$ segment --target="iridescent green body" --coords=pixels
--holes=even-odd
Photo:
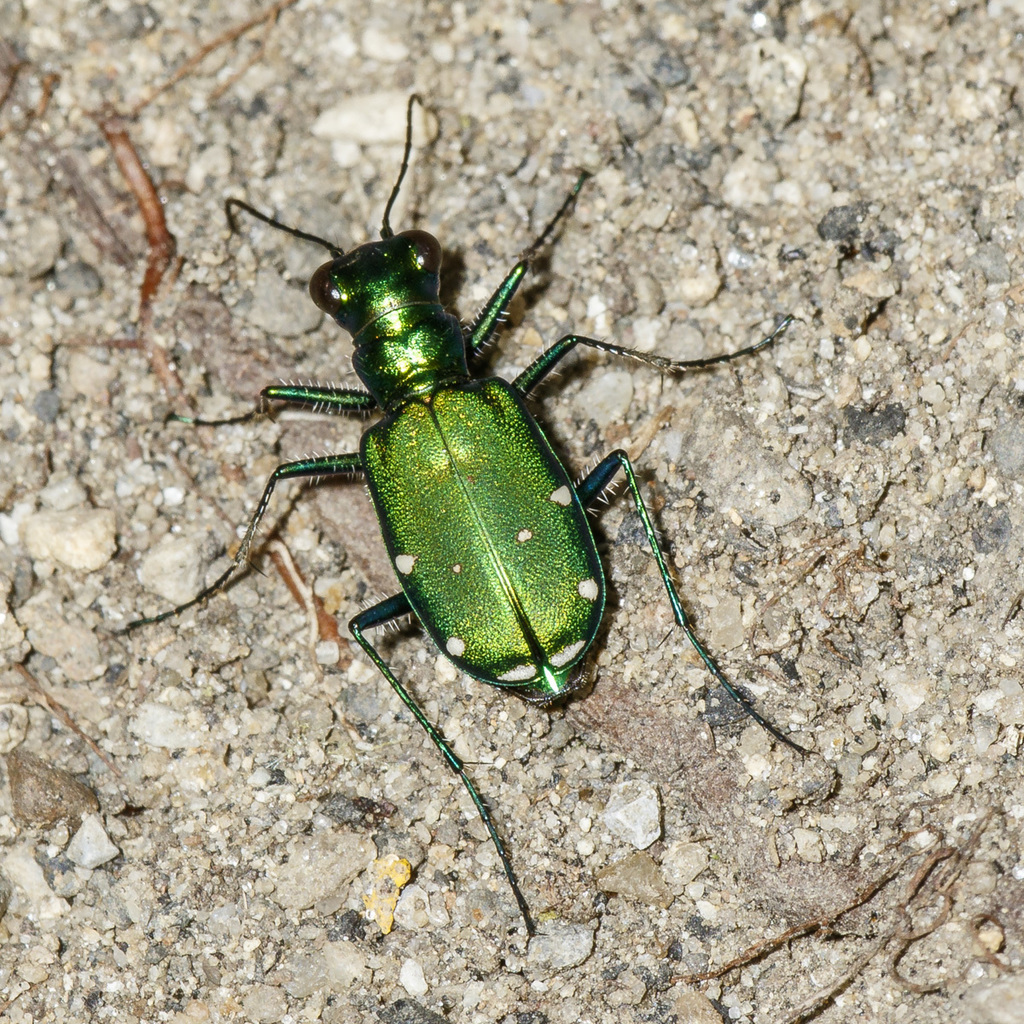
[[[677,593],[626,452],[615,450],[575,485],[527,407],[525,398],[577,344],[629,357],[670,372],[701,368],[749,354],[769,345],[789,324],[789,317],[757,344],[727,355],[677,363],[576,334],[561,338],[513,381],[473,377],[470,368],[503,317],[533,258],[574,200],[586,176],[581,177],[559,211],[501,284],[467,330],[439,304],[441,249],[436,239],[422,231],[392,232],[388,219],[398,183],[385,210],[380,239],[344,253],[324,240],[284,225],[237,200],[227,202],[268,223],[327,247],[333,256],[309,281],[312,299],[354,337],[353,365],[366,390],[307,385],[277,385],[264,388],[257,412],[217,423],[248,421],[275,401],[330,412],[381,410],[382,418],[364,433],[359,452],[305,459],[280,465],[269,478],[231,567],[190,602],[131,626],[161,621],[220,590],[245,562],[276,484],[282,480],[362,473],[368,482],[384,541],[403,591],[352,618],[350,632],[399,695],[469,792],[494,844],[528,931],[534,931],[530,913],[490,814],[461,761],[366,636],[367,631],[413,612],[448,659],[475,678],[544,704],[571,691],[599,627],[605,606],[605,579],[586,515],[622,469],[676,619],[710,672],[760,724],[781,741],[800,749],[758,714],[725,677],[697,637]],[[399,184],[409,161],[410,126]]]
[[[353,335],[355,370],[386,415],[363,435],[360,456],[386,546],[408,602],[437,645],[457,666],[483,682],[511,688],[524,697],[544,701],[564,695],[598,628],[604,610],[604,578],[587,517],[569,477],[515,387],[500,379],[471,380],[461,326],[439,303],[440,246],[430,234],[411,230],[346,253],[318,270],[310,284],[313,299]]]
[[[503,380],[491,379],[443,387],[409,402],[366,432],[361,445],[363,464],[388,550],[412,609],[438,645],[457,666],[483,682],[515,689],[520,695],[547,701],[566,692],[574,669],[592,643],[604,610],[604,579],[590,527],[570,479],[517,392]]]

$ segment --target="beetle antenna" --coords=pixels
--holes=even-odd
[[[414,93],[410,95],[407,107],[406,128],[406,134],[402,162],[398,176],[384,210],[380,235],[382,239],[387,239],[395,235],[390,225],[390,215],[398,196],[404,178],[408,169],[412,145],[412,132],[413,126],[412,117],[414,104],[419,102],[422,107],[422,100],[419,95]]]
[[[244,201],[232,197],[225,200],[225,213],[232,233],[238,233],[239,230],[234,211],[235,208],[241,209],[253,217],[278,230],[282,231],[302,240],[309,241],[326,248],[333,257],[344,255],[344,250],[338,246],[316,235],[285,224],[266,214]]]

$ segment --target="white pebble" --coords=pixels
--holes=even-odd
[[[105,864],[119,855],[120,851],[111,841],[98,814],[91,814],[86,816],[68,846],[66,852],[68,859],[79,867],[93,869]]]
[[[609,370],[587,383],[574,401],[574,405],[581,415],[593,421],[600,429],[623,421],[632,402],[634,393],[632,372],[623,370]]]
[[[694,273],[680,279],[677,286],[681,300],[692,308],[700,308],[706,306],[718,293],[722,286],[722,278],[716,269],[708,267],[701,267]]]
[[[85,490],[79,482],[72,477],[66,476],[58,476],[50,479],[39,495],[41,504],[53,511],[63,512],[85,504],[88,496]]]
[[[628,842],[638,850],[647,849],[661,834],[661,811],[658,791],[652,784],[641,781],[629,781],[614,786],[602,816],[602,821],[611,833]]]
[[[403,962],[399,975],[399,982],[412,997],[421,997],[426,994],[428,988],[422,967],[418,962],[410,958]]]
[[[315,652],[317,665],[332,666],[338,664],[340,660],[340,648],[338,642],[333,640],[317,642]]]
[[[318,137],[358,144],[402,144],[405,138],[406,110],[409,94],[405,91],[393,91],[355,96],[323,111],[313,123],[312,134]],[[418,105],[414,110],[414,125],[423,123],[422,113]]]
[[[114,512],[107,509],[74,509],[65,511],[41,511],[28,517],[21,525],[21,538],[32,559],[44,561],[56,561],[72,569],[90,572],[98,570],[108,563],[116,551],[116,529]]]
[[[201,588],[201,560],[197,545],[190,539],[168,534],[144,556],[138,572],[139,580],[146,589],[175,604],[181,604],[193,598]]]
[[[585,961],[593,951],[596,922],[582,924],[558,920],[543,924],[543,929],[529,940],[528,955],[529,961],[535,968],[553,971],[558,971],[577,966]]]
[[[185,714],[162,704],[148,702],[140,705],[135,714],[129,721],[129,731],[145,744],[166,749],[177,749],[192,748],[199,745],[200,737],[198,733],[188,727]]]

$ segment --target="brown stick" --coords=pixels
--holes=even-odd
[[[146,269],[140,290],[139,331],[154,371],[166,391],[175,395],[183,390],[182,383],[163,346],[152,344],[148,336],[153,317],[153,301],[175,253],[175,239],[168,230],[161,200],[151,179],[129,136],[123,119],[115,115],[108,115],[99,120],[99,127],[110,145],[120,170],[137,203],[145,225],[148,248]]]
[[[24,665],[18,663],[15,667],[25,679],[36,702],[48,710],[69,729],[83,740],[106,765],[113,772],[119,777],[123,777],[121,772],[105,752],[87,735],[81,729],[64,706],[44,690],[42,686]]]
[[[275,20],[282,11],[295,4],[298,0],[279,0],[271,8],[257,16],[226,31],[204,46],[180,66],[162,83],[153,89],[130,109],[127,116],[131,118],[136,116],[157,97],[186,77],[208,56],[216,50],[240,37],[251,29],[265,22]]]
[[[308,613],[315,615],[318,639],[332,641],[338,644],[343,656],[349,648],[348,641],[340,635],[336,619],[328,613],[320,600],[306,583],[294,563],[286,546],[281,541],[273,541],[268,544],[268,552],[275,566],[295,600]]]

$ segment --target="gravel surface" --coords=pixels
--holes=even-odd
[[[1024,1020],[1024,690],[1022,257],[1024,5],[1017,0],[899,4],[579,3],[297,3],[241,34],[253,4],[0,2],[0,726],[0,1004],[4,1021],[556,1023],[874,1021],[1018,1024]],[[380,638],[381,651],[464,758],[493,809],[541,932],[529,943],[496,857],[467,796],[387,683],[345,637],[351,615],[397,589],[363,487],[343,481],[275,494],[252,571],[206,605],[124,637],[121,626],[184,601],[225,568],[268,475],[281,460],[357,449],[362,420],[296,415],[215,430],[166,421],[172,411],[214,418],[246,412],[260,387],[280,379],[351,383],[351,344],[305,294],[323,251],[244,217],[231,235],[222,206],[233,195],[347,248],[375,237],[400,162],[406,99],[422,94],[413,165],[391,222],[433,231],[445,247],[444,301],[469,320],[585,169],[592,174],[562,232],[541,258],[490,357],[490,371],[510,378],[570,330],[683,360],[751,343],[788,312],[799,318],[771,350],[707,372],[678,376],[584,352],[537,398],[538,417],[579,472],[617,445],[631,450],[690,613],[723,668],[809,756],[774,742],[713,685],[673,619],[638,521],[621,495],[599,520],[611,594],[586,696],[548,714],[459,675],[414,625]],[[161,210],[175,247],[159,249]]]

